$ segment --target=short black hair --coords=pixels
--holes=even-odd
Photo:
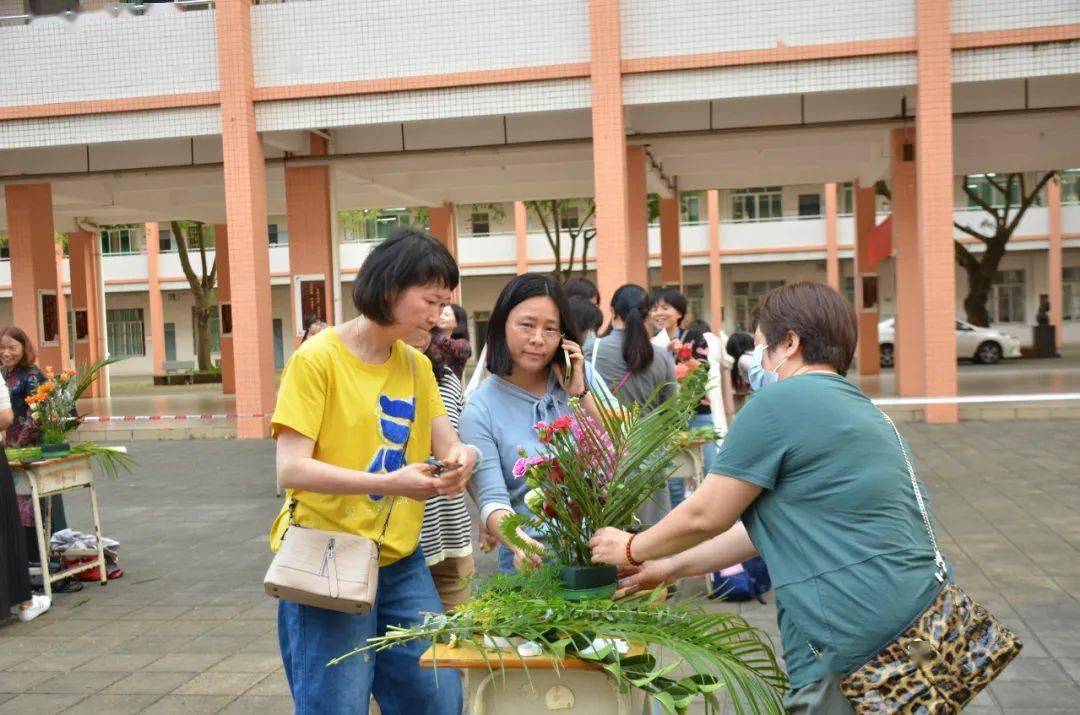
[[[596,286],[592,281],[580,276],[576,276],[567,280],[563,285],[563,291],[568,300],[575,296],[581,296],[598,305],[600,300],[599,292]]]
[[[353,303],[359,313],[377,324],[385,326],[393,324],[393,305],[400,293],[411,287],[437,283],[453,291],[459,284],[459,271],[456,262],[445,246],[431,236],[414,228],[402,227],[395,230],[369,253],[353,282],[352,293]]]
[[[569,296],[568,302],[575,327],[577,328],[579,335],[584,335],[589,332],[597,332],[602,325],[604,319],[602,311],[587,297],[580,295]]]
[[[680,315],[678,323],[680,325],[687,312],[688,306],[687,298],[676,287],[663,287],[654,291],[652,298],[653,306],[661,301],[673,307]]]
[[[487,352],[486,367],[491,374],[502,376],[511,374],[512,362],[506,337],[508,314],[518,305],[531,298],[545,296],[550,297],[555,303],[560,319],[560,330],[566,338],[576,343],[580,343],[578,332],[572,318],[570,306],[560,285],[549,276],[535,273],[524,273],[514,278],[505,285],[498,298],[489,319],[486,343]]]
[[[758,325],[770,348],[780,343],[790,332],[798,336],[803,360],[808,365],[830,365],[842,376],[846,375],[854,356],[858,335],[858,320],[851,302],[835,290],[821,283],[800,282],[776,288],[762,295],[754,311]]]
[[[468,318],[466,311],[461,305],[454,303],[450,307],[455,317],[456,326],[450,337],[456,339],[469,339]]]

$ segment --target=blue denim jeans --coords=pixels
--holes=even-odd
[[[459,671],[451,669],[426,670],[419,667],[418,659],[430,644],[424,641],[413,641],[376,654],[368,653],[350,657],[338,665],[327,667],[329,661],[365,644],[368,638],[386,633],[388,626],[414,624],[422,619],[421,612],[442,612],[434,582],[418,548],[412,555],[380,569],[376,602],[371,613],[365,616],[351,615],[283,601],[279,602],[278,625],[280,648],[297,715],[367,714],[371,693],[385,715],[460,715],[462,708],[462,689]]]

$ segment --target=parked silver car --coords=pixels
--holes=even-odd
[[[989,328],[978,327],[957,319],[956,324],[957,348],[957,357],[961,359],[970,359],[975,363],[994,364],[1003,359],[1017,358],[1021,356],[1020,341],[1017,337]],[[889,318],[878,323],[878,332],[881,367],[893,367],[895,363],[895,318]]]

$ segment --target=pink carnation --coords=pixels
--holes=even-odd
[[[512,469],[512,473],[514,477],[519,479],[525,476],[526,471],[528,467],[528,459],[523,457],[518,459],[515,463]]]

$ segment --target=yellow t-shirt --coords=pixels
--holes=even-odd
[[[345,345],[333,329],[325,330],[305,342],[289,360],[283,372],[271,428],[275,439],[284,426],[316,441],[313,458],[336,466],[373,473],[390,473],[407,463],[422,462],[431,455],[431,422],[445,412],[429,360],[416,350],[399,341],[394,344],[388,361],[380,365],[363,364]],[[302,526],[363,535],[378,540],[391,500],[393,509],[381,551],[381,565],[388,565],[414,552],[418,544],[425,503],[402,497],[327,494],[291,489],[286,492],[286,501],[270,532],[271,549],[277,550],[288,524],[288,501],[296,500],[295,521]]]

